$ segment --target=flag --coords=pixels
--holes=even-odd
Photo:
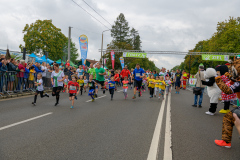
[[[114,68],[115,56],[115,54],[113,50],[111,52],[112,67],[113,70]]]
[[[80,49],[81,53],[82,64],[85,66],[86,65],[86,61],[88,49],[88,39],[86,35],[81,35],[79,38]]]
[[[122,69],[124,68],[124,58],[122,57],[118,58],[120,59],[120,61]]]

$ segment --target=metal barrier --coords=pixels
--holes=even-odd
[[[6,72],[0,72],[0,96],[6,95],[10,95],[18,93],[29,92],[35,92],[36,90],[35,81],[36,83],[37,77],[37,73],[33,73],[29,72],[30,73],[24,72],[8,71]],[[51,81],[51,73],[49,72],[48,71],[46,77],[43,77],[43,85],[45,89],[49,89],[52,88]]]

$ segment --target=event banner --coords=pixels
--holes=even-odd
[[[229,59],[229,55],[216,55],[202,54],[202,60],[206,60],[217,61],[228,61]]]
[[[86,61],[88,49],[88,39],[86,35],[81,35],[79,38],[80,49],[81,53],[82,64],[85,66],[86,65]]]
[[[122,57],[118,58],[120,59],[120,61],[122,69],[124,68],[124,58]]]
[[[114,68],[115,55],[115,54],[113,50],[111,52],[112,67],[113,70]]]
[[[130,52],[124,52],[123,55],[123,57],[128,57],[141,58],[146,58],[147,54],[148,53],[144,53]]]

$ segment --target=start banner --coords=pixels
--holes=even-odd
[[[229,55],[214,55],[202,54],[202,60],[206,60],[217,61],[228,61],[229,59]]]
[[[123,55],[123,57],[127,57],[138,58],[146,58],[147,57],[147,53],[143,53],[131,52],[124,52]]]

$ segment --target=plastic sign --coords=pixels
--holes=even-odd
[[[147,57],[147,53],[143,53],[131,52],[124,52],[123,55],[123,57],[127,57],[140,58],[146,58]]]
[[[229,55],[214,55],[202,54],[202,60],[206,60],[217,61],[228,61],[229,59]]]
[[[81,35],[79,38],[80,49],[81,53],[82,64],[85,66],[86,62],[87,55],[88,49],[88,37],[85,35]]]

